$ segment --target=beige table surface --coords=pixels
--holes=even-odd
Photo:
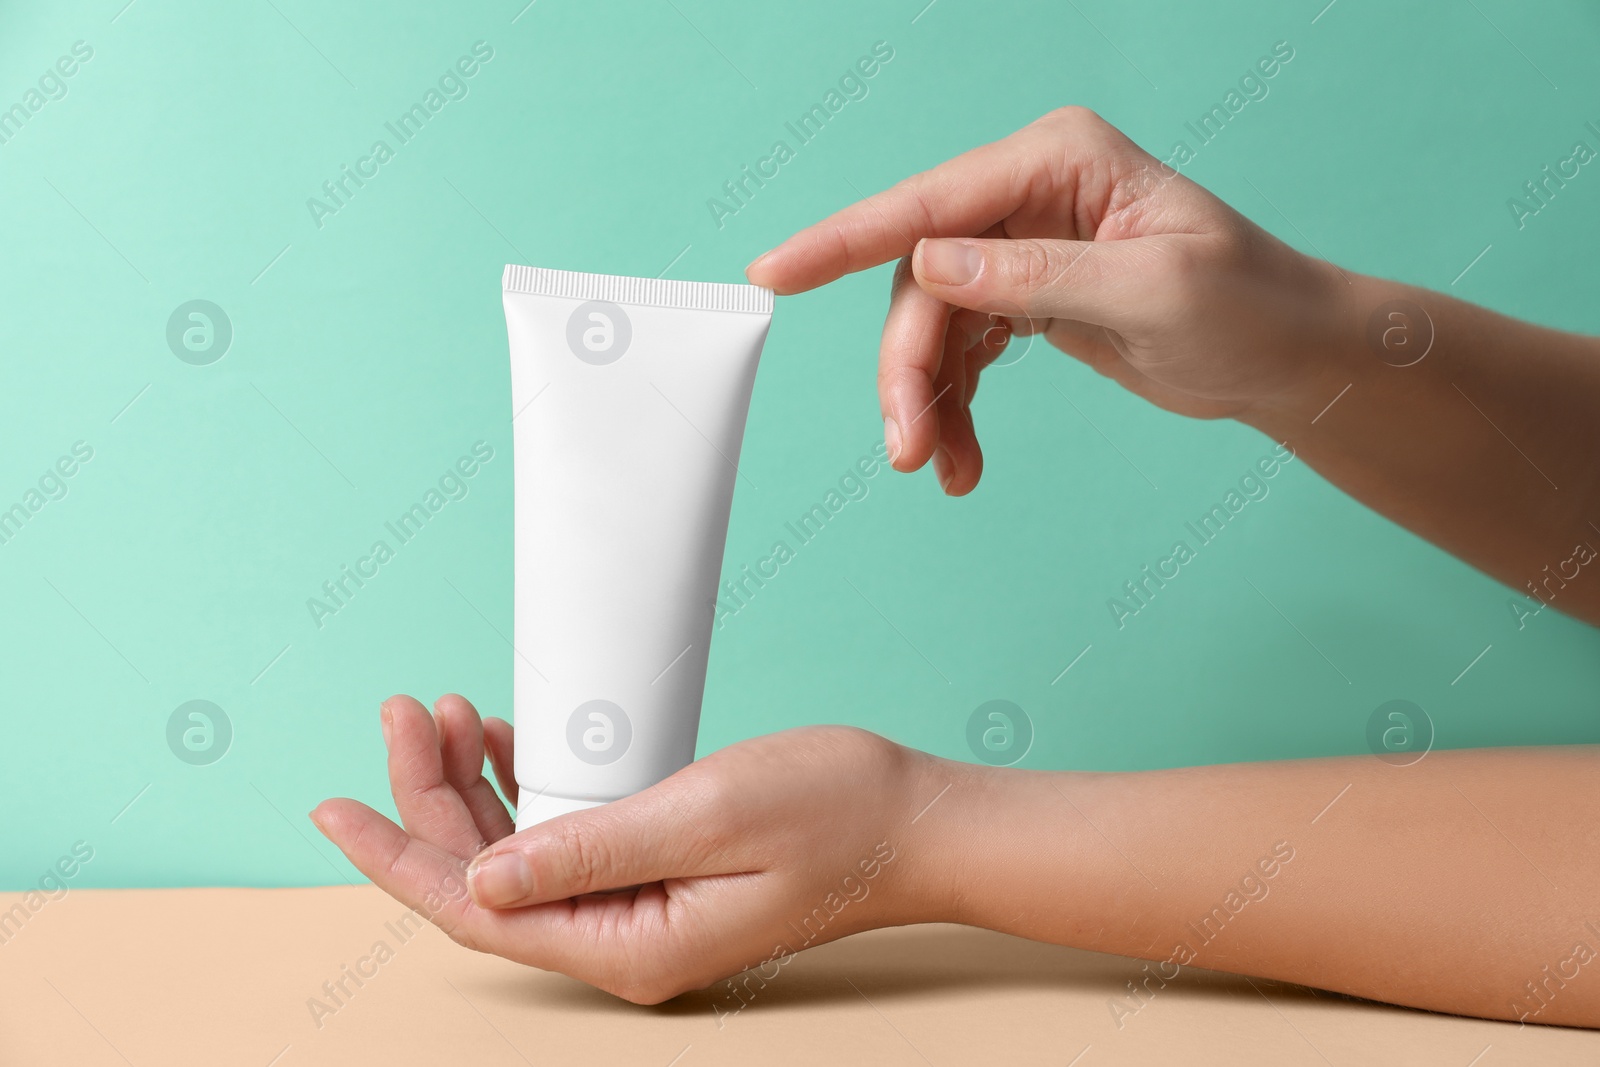
[[[0,944],[0,1065],[79,1065],[303,1067],[316,1064],[629,1064],[682,1067],[716,1064],[1118,1064],[1427,1065],[1497,1067],[1508,1064],[1600,1064],[1600,1034],[1440,1016],[1190,970],[1117,1028],[1107,1003],[1139,969],[1130,961],[960,927],[928,926],[873,932],[809,951],[789,963],[743,1010],[719,1022],[712,1004],[732,1005],[713,990],[650,1009],[634,1006],[566,978],[463,950],[430,926],[403,942],[391,928],[405,909],[368,886],[313,889],[75,890],[43,906]],[[381,942],[393,953],[358,989],[318,1025],[307,1002]],[[0,893],[0,914],[22,898]]]

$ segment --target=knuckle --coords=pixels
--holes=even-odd
[[[929,379],[927,373],[919,369],[900,363],[886,363],[880,365],[877,376],[877,382],[880,393],[893,393],[902,390],[924,388],[928,385]]]
[[[1205,266],[1198,251],[1185,242],[1173,242],[1167,246],[1151,265],[1152,280],[1157,290],[1181,304],[1186,304],[1197,297],[1205,278]]]
[[[1080,128],[1104,123],[1103,119],[1093,109],[1080,105],[1065,105],[1052,110],[1042,117],[1041,122],[1056,125],[1066,125]]]
[[[451,941],[460,946],[469,950],[482,952],[487,950],[481,946],[466,924],[443,916],[439,916],[434,919],[435,925],[449,937]]]
[[[607,849],[600,836],[583,821],[573,821],[559,831],[558,847],[563,858],[567,884],[562,888],[575,894],[603,887],[599,885],[607,868]]]
[[[662,837],[663,847],[670,850],[666,861],[693,866],[734,864],[733,856],[748,852],[747,832],[752,824],[749,784],[736,766],[729,767],[709,757],[698,772],[662,783],[659,808],[667,825],[679,827],[683,832]]]
[[[926,172],[913,175],[903,180],[898,187],[902,195],[916,213],[914,220],[913,232],[926,233],[934,233],[934,213],[927,195],[924,190],[928,180]]]
[[[452,876],[439,885],[413,909],[424,917],[458,945],[473,951],[488,952],[475,935],[470,908],[463,906],[468,899],[465,884]]]
[[[999,280],[1008,288],[1024,293],[1030,293],[1047,288],[1058,281],[1063,269],[1063,263],[1057,249],[1045,243],[1032,240],[1023,240],[1014,242]]]
[[[1025,287],[1029,290],[1044,288],[1055,282],[1058,278],[1061,268],[1060,258],[1052,246],[1030,241],[1024,248],[1021,266],[1024,276]]]
[[[855,258],[857,241],[852,237],[852,232],[848,227],[835,226],[824,229],[824,240],[831,246],[829,258],[834,262],[845,265]]]
[[[857,742],[870,772],[874,773],[874,780],[888,780],[889,775],[884,773],[880,775],[876,772],[887,772],[903,765],[909,756],[909,751],[903,746],[881,735],[862,729]]]
[[[736,797],[735,792],[726,781],[712,775],[695,781],[686,802],[687,810],[692,811],[695,823],[713,848],[720,849],[726,847],[729,838],[740,823],[744,809],[742,801]]]
[[[829,752],[836,765],[852,767],[854,774],[866,776],[863,780],[883,780],[873,777],[876,773],[895,768],[906,755],[906,750],[899,744],[877,733],[853,726],[816,727],[813,737],[819,746]]]
[[[891,279],[891,297],[905,289],[916,284],[911,256],[904,256],[898,260]]]

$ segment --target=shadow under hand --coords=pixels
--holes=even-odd
[[[1117,998],[1128,996],[1128,983],[1144,980],[1143,961],[1035,942],[977,928],[938,924],[871,931],[804,951],[781,964],[768,964],[644,1010],[576,980],[552,981],[523,986],[517,998],[579,1013],[649,1012],[661,1016],[725,1015],[752,1008],[765,1012],[800,1012],[865,1001],[875,1005],[957,991],[992,994],[1035,991]],[[1258,996],[1244,978],[1187,967],[1165,995],[1204,998]],[[1255,979],[1257,985],[1281,995],[1314,995],[1311,990]]]

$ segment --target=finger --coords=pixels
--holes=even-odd
[[[410,834],[465,860],[479,852],[485,843],[463,799],[444,778],[438,734],[433,718],[421,704],[407,696],[395,696],[386,701],[383,709],[389,717],[388,737],[389,747],[388,769],[392,794],[403,823]]]
[[[494,774],[503,795],[515,811],[518,801],[519,790],[514,771],[514,733],[511,724],[499,718],[491,717],[483,722],[484,742]]]
[[[953,308],[950,315],[949,324],[951,330],[960,340],[959,348],[962,352],[973,346],[984,342],[989,331],[995,325],[996,317],[989,314],[962,308]]]
[[[934,471],[942,490],[949,496],[962,496],[973,489],[981,475],[982,457],[966,405],[966,350],[969,346],[967,328],[954,317],[947,332],[943,357],[936,383],[936,399],[931,416],[938,419],[939,443],[933,457]]]
[[[1123,331],[1136,325],[1151,308],[1157,268],[1170,263],[1170,238],[1157,237],[1099,242],[1048,240],[929,240],[918,245],[911,264],[919,286],[938,299],[963,308],[1036,319],[1071,318]]]
[[[965,377],[966,385],[965,405],[968,418],[972,419],[971,406],[979,386],[983,370],[993,362],[995,356],[987,352],[981,347],[974,347],[964,354],[966,369]]]
[[[1086,109],[1065,107],[999,141],[979,147],[842,210],[787,239],[746,268],[750,281],[786,294],[814,288],[844,275],[906,256],[925,237],[975,235],[1015,213],[1032,199],[1055,202],[1066,199],[1064,214],[1071,220],[1074,199],[1090,204],[1106,200],[1118,176],[1132,163],[1153,160],[1120,132]]]
[[[465,946],[503,956],[536,967],[558,970],[609,988],[626,987],[617,977],[629,949],[639,951],[651,936],[660,936],[659,923],[646,930],[638,925],[649,913],[635,910],[636,899],[565,901],[510,912],[486,911],[474,905],[468,890],[465,863],[438,847],[410,836],[386,817],[357,801],[340,798],[325,801],[310,813],[314,823],[372,883]]]
[[[977,312],[967,309],[959,309],[952,316],[952,321],[963,325],[966,330],[967,347],[963,354],[965,391],[964,403],[967,407],[970,421],[970,406],[978,387],[980,373],[1003,353],[1010,342],[1012,330],[1009,320],[1005,317]]]
[[[410,836],[380,813],[357,801],[340,798],[325,801],[310,813],[312,821],[323,834],[339,848],[346,858],[378,887],[407,906],[417,910],[455,939],[477,940],[483,925],[466,889],[465,865],[460,859],[437,846]]]
[[[931,458],[939,440],[937,415],[932,411],[936,395],[935,383],[943,358],[951,308],[917,285],[907,261],[895,273],[891,299],[881,339],[878,384],[881,408],[885,421],[885,442],[892,467],[901,471],[916,471]]]
[[[468,810],[482,840],[492,843],[514,832],[514,824],[499,796],[483,774],[485,759],[485,740],[483,726],[477,711],[469,701],[457,694],[446,694],[435,703],[435,715],[440,737],[440,753],[445,781],[456,790]]]
[[[514,908],[663,880],[722,874],[747,874],[747,865],[728,854],[734,816],[729,809],[703,802],[679,780],[670,779],[639,794],[589,810],[571,813],[536,825],[497,842],[468,865],[468,881],[475,902],[485,908]]]

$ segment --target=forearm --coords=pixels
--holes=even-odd
[[[931,915],[1046,941],[1155,961],[1122,1011],[1131,1012],[1190,965],[1274,978],[1432,1010],[1551,1023],[1600,1026],[1600,758],[1595,747],[1434,752],[1412,766],[1398,767],[1367,757],[1231,765],[1136,773],[1017,772],[936,761],[928,770],[928,788],[952,788],[923,820],[938,839],[941,871],[927,874]]]
[[[1243,420],[1290,446],[1328,479],[1364,503],[1516,589],[1590,622],[1600,622],[1600,575],[1589,577],[1585,565],[1600,549],[1600,340],[1534,326],[1427,290],[1352,274],[1330,286],[1332,305],[1324,339],[1307,346],[1320,367],[1305,392],[1253,409]],[[1393,317],[1378,312],[1389,301],[1404,301],[1426,313],[1401,310]]]

